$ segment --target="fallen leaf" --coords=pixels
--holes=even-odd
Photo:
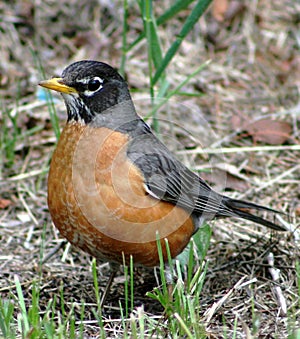
[[[258,142],[257,141],[273,145],[280,145],[287,141],[290,137],[292,132],[292,128],[290,124],[286,122],[269,119],[263,119],[254,122],[245,127],[245,129],[248,133],[253,138],[254,142]]]
[[[228,8],[228,1],[226,0],[216,0],[213,2],[212,9],[212,14],[214,18],[218,21],[222,21],[224,20],[224,16]]]
[[[249,115],[247,115],[237,112],[239,113],[232,114],[231,119],[231,124],[233,129],[236,130],[245,130],[245,127],[249,125],[250,123],[250,119]]]
[[[212,14],[215,20],[219,22],[227,21],[231,21],[232,20],[244,10],[245,6],[245,4],[239,0],[215,0],[212,5]]]
[[[213,168],[213,169],[212,173],[205,172],[201,172],[201,177],[205,180],[209,182],[212,186],[219,187],[218,189],[224,189],[224,188],[242,192],[249,188],[249,184],[239,175],[236,175],[226,170],[218,168]]]
[[[0,199],[0,209],[3,209],[9,206],[12,202],[11,200],[5,199]]]

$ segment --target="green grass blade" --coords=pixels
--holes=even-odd
[[[47,104],[51,122],[53,127],[54,132],[57,140],[59,140],[60,134],[59,120],[57,115],[53,99],[51,92],[48,90],[44,90],[45,92]]]
[[[187,291],[190,291],[191,287],[191,282],[193,274],[195,264],[194,255],[194,242],[192,238],[190,242],[189,253],[187,271],[187,279],[186,283],[187,287]]]
[[[44,88],[46,100],[50,117],[51,122],[53,127],[56,138],[58,140],[60,136],[60,133],[59,120],[57,116],[55,107],[52,95],[50,91],[45,89]],[[42,65],[42,63],[39,57],[35,52],[31,50],[35,63],[40,75],[44,79],[46,78],[44,69]]]
[[[130,302],[131,312],[134,308],[134,268],[133,257],[134,256],[130,255],[130,267],[129,265],[130,271]]]
[[[27,312],[24,298],[22,289],[21,284],[17,275],[16,274],[14,278],[15,282],[18,299],[18,302],[20,307],[21,313],[21,329],[25,335],[26,334],[29,332],[30,326]]]
[[[200,295],[201,292],[204,284],[206,275],[208,268],[208,263],[204,263],[206,264],[201,266],[203,267],[199,267],[192,279],[190,285],[190,292],[197,295]]]
[[[100,316],[101,314],[101,298],[99,292],[98,276],[97,273],[97,262],[95,258],[93,258],[92,263],[92,271],[93,281],[95,292],[96,302],[97,306],[97,310]]]
[[[199,0],[190,14],[186,20],[177,38],[173,43],[167,52],[159,67],[156,72],[152,80],[153,86],[157,82],[168,65],[175,55],[182,42],[187,35],[192,29],[196,23],[210,4],[212,0]]]
[[[177,0],[172,6],[157,19],[157,25],[159,25],[163,24],[172,18],[180,12],[186,9],[194,0],[184,0],[186,1],[181,0]]]
[[[123,259],[123,264],[125,280],[124,283],[124,290],[125,308],[125,317],[127,318],[129,314],[129,279],[129,272],[128,274],[129,269],[126,263],[124,252],[122,253]]]
[[[186,335],[187,338],[192,339],[194,338],[192,334],[187,326],[183,320],[178,313],[173,314],[178,321],[180,325],[184,331]]]
[[[123,3],[123,20],[122,39],[122,53],[120,66],[119,71],[119,72],[124,78],[125,72],[125,67],[127,51],[127,38],[129,25],[128,24],[128,0],[124,0]]]
[[[13,333],[12,324],[14,323],[14,319],[13,315],[14,311],[14,304],[10,300],[6,300],[0,299],[0,329],[2,333],[4,338],[15,338],[15,336]]]
[[[150,97],[153,98],[154,96],[154,91],[152,83],[154,78],[152,77],[153,71],[153,65],[157,70],[162,61],[162,52],[156,24],[152,6],[152,0],[142,0],[141,3],[141,8],[144,26],[144,29],[147,42],[148,50],[148,65],[150,84]],[[162,71],[161,76],[162,76]]]
[[[199,256],[201,261],[205,258],[210,244],[210,241],[212,232],[210,226],[207,224],[204,225],[199,228],[199,229],[193,236],[194,243],[197,249],[197,252]]]
[[[124,339],[128,338],[127,333],[128,332],[126,322],[126,318],[128,317],[125,317],[122,305],[120,299],[119,301],[120,316],[121,320],[122,326],[124,330],[123,337]]]
[[[150,48],[151,52],[151,56],[153,63],[155,66],[155,68],[158,68],[161,63],[163,56],[162,58],[162,53],[160,40],[158,35],[157,33],[158,31],[153,17],[150,26],[151,43]]]
[[[159,26],[165,23],[169,20],[173,18],[175,16],[181,11],[185,10],[194,0],[177,0],[167,11],[157,18],[156,22],[157,26]],[[131,50],[134,46],[136,46],[139,42],[145,38],[145,32],[141,32],[141,33],[128,47],[127,51]]]
[[[143,0],[142,3],[142,12],[145,34],[146,32],[146,37],[148,45],[148,51],[150,52],[150,56],[151,60],[156,68],[157,68],[160,63],[161,63],[162,57],[162,53],[160,41],[159,39],[157,27],[155,18],[153,13],[152,0]]]
[[[40,326],[39,321],[40,323],[39,310],[39,292],[38,287],[37,287],[35,282],[34,281],[32,288],[32,296],[31,305],[28,310],[28,318],[30,322],[31,330],[32,328],[33,332],[38,331],[39,333],[39,328]]]
[[[164,260],[162,247],[160,237],[158,231],[156,234],[156,239],[158,251],[160,265],[159,265],[161,281],[162,285],[163,294],[166,295],[167,293],[167,283],[165,275],[165,265]]]
[[[174,90],[170,91],[169,92],[167,96],[159,101],[154,107],[151,111],[145,118],[145,120],[151,116],[152,116],[157,112],[159,108],[163,106],[172,96],[177,95],[177,94],[183,86],[184,86],[194,77],[205,67],[209,64],[210,61],[207,61],[201,65],[193,72],[188,76],[187,76],[185,80],[180,83]]]
[[[160,86],[157,94],[156,99],[160,100],[166,96],[167,96],[168,91],[170,86],[170,82],[166,79],[162,79],[164,80],[160,83]]]

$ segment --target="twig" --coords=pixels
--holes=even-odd
[[[268,181],[264,184],[262,184],[258,187],[254,189],[254,192],[257,193],[266,188],[270,186],[271,186],[285,177],[300,169],[300,165],[299,164],[294,167],[291,168],[272,179]],[[249,189],[248,191],[240,195],[239,195],[238,199],[241,199],[249,194]]]
[[[218,301],[213,304],[204,314],[205,320],[205,322],[209,323],[211,319],[216,312],[229,298],[233,293],[236,290],[244,283],[244,281],[247,277],[248,276],[243,276],[225,295]]]
[[[287,145],[265,146],[258,146],[244,147],[212,148],[197,148],[193,150],[186,150],[178,151],[177,154],[217,154],[234,153],[255,152],[262,152],[279,151],[288,150],[299,151],[300,149],[300,145],[294,144],[296,145]]]
[[[276,217],[279,221],[287,230],[293,234],[294,238],[296,243],[300,245],[300,231],[299,227],[298,227],[290,222],[290,221],[288,222],[282,218],[282,216],[278,214]]]
[[[286,301],[281,288],[278,284],[274,288],[275,293],[277,297],[277,299],[280,309],[280,315],[282,316],[286,316],[287,312],[287,306]],[[269,271],[274,281],[276,282],[279,280],[280,276],[280,270],[274,267],[274,256],[272,252],[270,252],[267,257],[268,262],[270,266]]]
[[[60,250],[67,242],[66,240],[62,240],[59,244],[52,249],[49,253],[45,255],[42,261],[42,264],[44,264]]]

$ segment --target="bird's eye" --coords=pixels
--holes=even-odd
[[[89,91],[94,92],[98,90],[102,87],[103,81],[101,78],[97,77],[90,79],[87,85]]]

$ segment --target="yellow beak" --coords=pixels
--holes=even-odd
[[[52,78],[52,79],[39,82],[39,85],[48,89],[57,91],[58,92],[65,93],[67,94],[78,93],[76,89],[72,87],[65,85],[62,78]]]

